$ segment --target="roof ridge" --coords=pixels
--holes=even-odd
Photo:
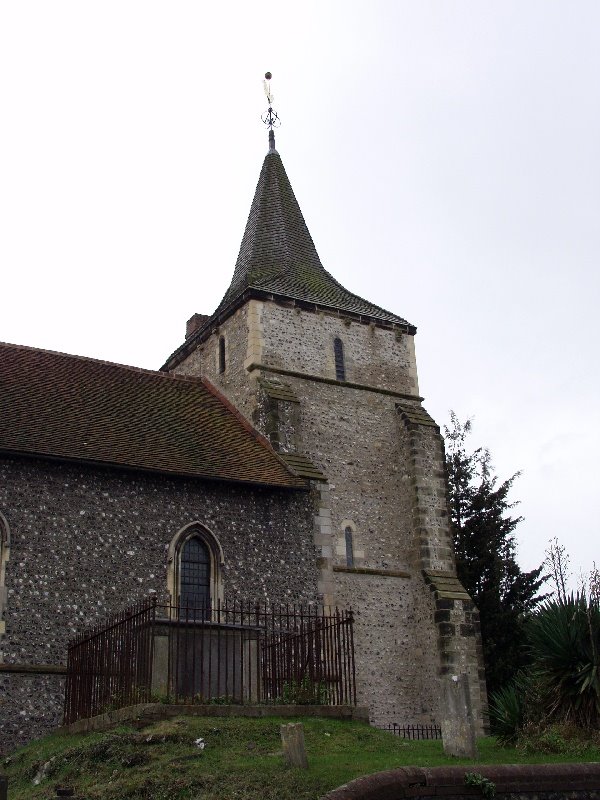
[[[40,457],[227,481],[232,481],[284,488],[308,489],[308,484],[280,459],[270,445],[224,397],[200,377],[173,375],[30,347],[0,343],[0,453]]]
[[[33,353],[38,353],[91,363],[127,370],[139,374],[145,374],[157,377],[196,383],[204,383],[201,377],[186,374],[154,370],[91,357],[43,348],[0,341],[0,348],[6,347],[14,350],[27,351]]]

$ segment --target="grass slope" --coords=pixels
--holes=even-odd
[[[409,742],[361,723],[318,719],[303,719],[309,763],[309,770],[290,769],[284,765],[280,748],[280,723],[290,721],[276,718],[185,718],[181,717],[140,728],[122,727],[106,733],[68,736],[49,736],[22,748],[4,761],[4,768],[9,777],[9,797],[13,800],[55,797],[55,786],[73,786],[77,796],[92,800],[181,800],[185,798],[205,800],[316,800],[329,790],[359,776],[404,765],[432,766],[473,762],[444,757],[440,741]],[[592,749],[571,759],[562,755],[526,755],[512,748],[502,748],[490,738],[480,741],[480,763],[534,763],[575,760],[600,760],[600,750]],[[194,742],[204,738],[205,747],[202,751]],[[33,782],[43,769],[44,775],[37,786]]]

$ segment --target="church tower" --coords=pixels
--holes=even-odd
[[[441,720],[441,676],[462,673],[468,676],[472,707],[481,734],[486,700],[477,610],[457,578],[449,524],[443,445],[438,426],[421,405],[414,348],[415,327],[401,317],[349,292],[324,269],[277,150],[271,125],[268,152],[263,163],[231,283],[216,311],[209,316],[196,313],[188,322],[185,341],[168,359],[162,370],[206,377],[265,436],[294,471],[311,480],[315,497],[314,540],[322,603],[354,608],[358,703],[369,706],[372,722],[428,723]]]

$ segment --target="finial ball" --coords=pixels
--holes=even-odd
[[[265,78],[266,80],[270,80],[272,77],[272,73],[270,72],[266,72],[265,74]]]

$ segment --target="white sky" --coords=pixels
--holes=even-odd
[[[275,106],[283,122],[276,143],[325,267],[349,289],[417,324],[417,354],[424,405],[443,425],[451,407],[463,418],[474,416],[473,446],[488,445],[501,478],[522,470],[513,492],[526,519],[518,528],[520,564],[526,569],[539,565],[550,537],[557,535],[569,550],[575,571],[589,569],[598,555],[598,322],[600,234],[600,3],[569,0],[358,2],[198,2],[15,0],[0,4],[0,339],[156,369],[182,341],[186,319],[194,312],[212,313],[228,286],[267,143],[261,76],[271,69]]]

